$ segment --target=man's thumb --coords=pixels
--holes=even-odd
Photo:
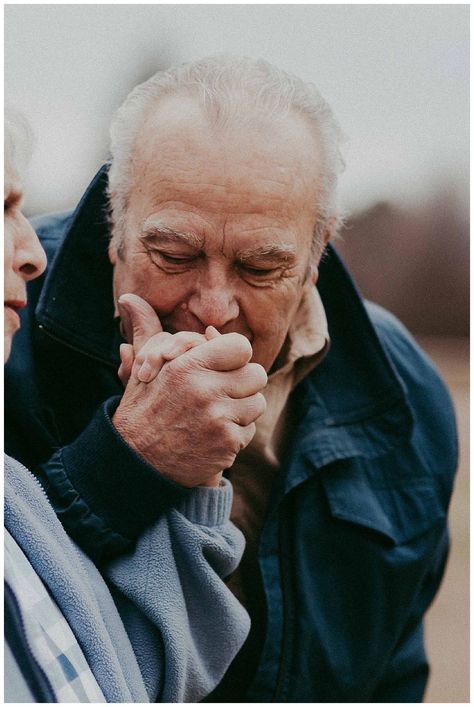
[[[154,335],[162,332],[163,330],[161,323],[154,309],[143,299],[137,295],[131,293],[127,293],[120,296],[118,300],[118,306],[121,319],[122,333],[127,342],[133,345],[135,355],[139,351],[144,344]]]

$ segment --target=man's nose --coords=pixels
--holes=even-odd
[[[196,290],[191,296],[188,302],[188,309],[205,326],[212,325],[218,329],[237,318],[239,314],[239,305],[235,295],[234,289],[225,272],[215,273],[207,273],[205,277],[200,279],[197,285]]]

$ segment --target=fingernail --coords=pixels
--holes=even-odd
[[[151,366],[146,362],[144,362],[138,372],[137,376],[140,381],[145,383],[150,381],[152,377],[152,371],[153,373]]]
[[[206,337],[216,338],[216,336],[220,336],[220,333],[214,326],[210,325],[206,328],[205,333]]]
[[[129,350],[130,352],[131,346],[131,345],[127,343],[121,343],[119,347],[120,358],[123,363],[124,359],[126,361],[130,359]]]

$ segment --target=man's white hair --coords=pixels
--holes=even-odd
[[[141,176],[134,173],[135,163],[133,158],[136,142],[144,122],[152,109],[159,110],[159,98],[180,94],[195,96],[200,102],[212,124],[231,129],[233,125],[252,124],[256,118],[279,119],[294,112],[306,117],[318,136],[323,159],[320,194],[316,195],[318,216],[313,239],[313,254],[319,261],[326,232],[336,235],[341,222],[336,197],[337,180],[345,165],[340,152],[342,135],[331,109],[315,87],[261,59],[217,55],[160,71],[132,91],[117,112],[111,126],[111,161],[109,173],[109,196],[113,238],[120,254],[122,249],[129,195],[134,180]]]
[[[30,161],[33,148],[33,134],[29,124],[24,116],[15,109],[11,107],[6,107],[5,111],[4,126],[4,164],[5,172],[9,172],[15,175],[18,180],[22,182],[24,177],[24,173]]]

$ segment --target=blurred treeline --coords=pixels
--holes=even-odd
[[[419,335],[468,337],[469,333],[469,219],[465,208],[455,194],[444,190],[415,206],[401,206],[381,201],[363,212],[354,214],[348,218],[337,245],[364,297],[384,306],[398,316],[413,333]]]

